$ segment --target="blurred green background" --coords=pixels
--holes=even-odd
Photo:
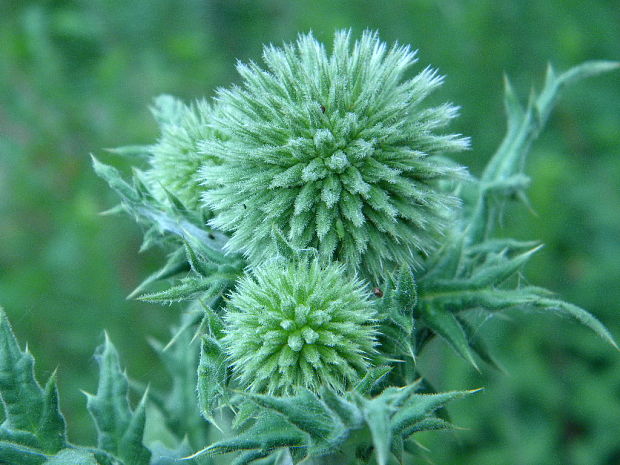
[[[38,361],[37,372],[42,380],[58,366],[63,407],[69,417],[72,440],[92,443],[92,432],[85,420],[85,399],[78,389],[95,390],[95,365],[91,355],[105,328],[120,349],[131,376],[145,381],[158,379],[159,365],[146,340],[148,335],[164,339],[179,310],[125,301],[125,297],[163,258],[155,251],[139,255],[140,231],[128,217],[101,217],[98,213],[114,205],[117,199],[90,169],[89,152],[121,167],[128,161],[104,152],[103,148],[153,142],[158,134],[147,108],[156,95],[167,92],[187,99],[210,96],[215,88],[236,81],[235,60],[259,59],[262,43],[294,40],[297,33],[310,30],[327,43],[336,28],[377,29],[384,40],[408,43],[419,49],[420,67],[432,64],[448,77],[436,101],[450,100],[462,106],[462,114],[452,128],[473,138],[473,150],[457,157],[476,175],[500,141],[505,129],[502,104],[503,72],[510,76],[522,96],[540,84],[548,60],[561,70],[587,59],[620,59],[620,12],[616,1],[538,0],[305,1],[161,0],[0,0],[0,302],[10,316],[20,341],[27,342]],[[509,374],[484,369],[480,375],[437,343],[422,357],[424,370],[441,390],[486,386],[486,390],[451,407],[452,419],[465,429],[455,434],[428,434],[421,439],[433,464],[617,465],[620,461],[620,356],[592,334],[573,323],[543,315],[525,318],[514,312],[509,321],[486,320],[479,323]],[[534,147],[527,170],[532,176],[531,201],[536,216],[520,205],[512,206],[500,234],[541,240],[547,245],[527,268],[527,278],[592,311],[620,338],[620,72],[586,81],[569,90],[554,113],[548,129]]]

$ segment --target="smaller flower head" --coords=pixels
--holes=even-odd
[[[198,171],[201,166],[207,165],[214,160],[198,151],[201,141],[220,136],[210,124],[215,109],[205,100],[199,101],[192,105],[186,105],[179,100],[167,95],[162,95],[155,100],[152,112],[160,127],[161,135],[157,143],[150,147],[150,159],[151,169],[147,171],[147,176],[150,181],[155,195],[162,201],[165,197],[164,189],[173,194],[190,209],[197,209],[200,205],[200,181],[198,175]]]
[[[268,262],[240,281],[236,290],[230,297],[225,318],[226,327],[223,342],[234,372],[243,387],[255,392],[264,392],[272,394],[292,394],[300,386],[316,391],[323,385],[342,392],[363,376],[370,364],[368,358],[375,353],[376,336],[375,313],[368,293],[360,281],[352,280],[344,275],[342,266],[332,264],[322,268],[316,261],[302,261],[296,264],[286,264],[276,261]]]

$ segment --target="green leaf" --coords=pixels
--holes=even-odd
[[[208,292],[208,297],[215,296],[224,285],[217,280],[212,278],[194,277],[189,277],[181,280],[181,283],[159,292],[140,295],[137,300],[154,303],[166,304],[170,304],[202,297]]]
[[[27,447],[12,443],[8,443],[4,441],[0,441],[0,463],[4,465],[39,465],[44,464],[48,456],[42,453]]]
[[[470,347],[480,359],[505,374],[507,373],[502,366],[498,363],[490,353],[489,349],[477,330],[464,318],[456,316],[466,334]]]
[[[393,369],[388,366],[379,366],[377,367],[371,367],[367,372],[363,379],[356,385],[354,390],[360,394],[365,395],[371,394],[374,389],[378,386],[385,377]]]
[[[508,184],[513,176],[521,174],[531,144],[538,136],[544,127],[557,100],[566,86],[585,78],[616,69],[620,66],[618,62],[602,61],[590,61],[570,69],[558,76],[549,65],[543,89],[538,95],[532,95],[526,109],[522,108],[508,79],[505,80],[505,103],[508,122],[507,132],[500,146],[487,165],[481,177],[477,203],[472,216],[468,235],[471,244],[479,242],[490,234],[503,207],[502,202],[495,206],[490,206],[491,185],[496,187]],[[522,192],[525,186],[521,186]]]
[[[56,382],[56,373],[54,372],[48,380],[44,389],[44,402],[39,425],[37,429],[37,435],[46,452],[55,452],[66,446],[67,442],[65,420],[60,411],[58,393]]]
[[[309,448],[310,453],[320,454],[337,444],[343,439],[347,431],[342,420],[329,409],[317,396],[306,389],[302,389],[296,396],[283,398],[251,394],[245,394],[261,407],[272,410],[280,414],[291,424],[308,435],[311,441]]]
[[[4,311],[0,308],[0,392],[5,414],[5,419],[0,430],[0,439],[22,443],[45,452],[54,453],[66,446],[66,427],[64,419],[58,408],[58,399],[54,374],[48,381],[43,391],[34,376],[34,360],[31,354],[26,351],[22,352],[14,335]],[[22,450],[16,445],[20,454],[31,454],[27,449]],[[10,444],[5,444],[5,450],[11,450]]]
[[[456,391],[433,394],[413,394],[408,400],[405,405],[398,410],[394,415],[392,419],[392,423],[393,433],[401,435],[406,438],[414,432],[410,432],[413,426],[425,419],[436,410],[452,400],[456,400],[473,393],[477,392],[477,390],[472,391]],[[417,431],[422,431],[418,426]]]
[[[99,364],[99,381],[96,395],[87,394],[87,407],[96,425],[98,440],[98,447],[120,458],[127,465],[148,465],[150,458],[150,453],[147,448],[143,446],[142,441],[145,419],[145,396],[141,401],[135,412],[131,410],[128,397],[128,379],[121,369],[118,354],[106,334],[104,344],[97,349],[96,358]]]
[[[391,296],[392,301],[400,313],[404,314],[411,315],[417,304],[417,290],[414,276],[410,266],[403,264],[400,268],[395,288]]]
[[[419,421],[406,428],[401,431],[402,437],[407,438],[416,433],[424,431],[432,431],[451,430],[455,428],[452,424],[440,418],[430,417]]]
[[[157,281],[170,278],[180,273],[190,271],[190,267],[185,257],[185,254],[183,248],[178,248],[169,255],[164,266],[144,279],[140,285],[133,290],[127,299],[131,299],[141,293],[151,284]]]
[[[434,305],[424,305],[421,309],[421,315],[426,325],[448,342],[451,347],[462,357],[474,366],[478,371],[479,369],[470,349],[469,343],[462,327],[453,314],[442,307]]]
[[[124,199],[135,201],[139,201],[139,198],[134,188],[125,182],[117,169],[109,165],[103,163],[91,155],[94,170],[96,174],[107,182],[113,190],[114,190]]]
[[[225,353],[217,340],[205,334],[202,338],[201,348],[197,379],[198,407],[205,418],[214,424],[213,414],[225,392],[227,362]]]
[[[275,246],[278,255],[289,261],[294,261],[299,259],[299,250],[293,247],[290,243],[284,236],[282,232],[278,227],[274,226],[271,232],[271,236]]]
[[[45,462],[44,465],[99,465],[91,452],[77,449],[65,449]]]
[[[106,149],[106,151],[112,153],[124,156],[144,157],[149,154],[151,150],[151,146],[139,145],[129,145],[131,146],[126,146]]]
[[[328,408],[337,415],[349,431],[361,428],[363,425],[363,415],[359,408],[354,403],[339,395],[330,389],[323,389],[321,393],[321,398]]]
[[[292,447],[301,447],[305,445],[308,439],[306,435],[293,426],[280,415],[270,412],[264,412],[257,419],[254,425],[245,432],[238,435],[233,438],[218,441],[188,457],[188,459],[198,457],[204,455],[217,455],[240,451],[248,451],[252,450],[265,451],[272,451],[279,448]]]
[[[212,267],[206,266],[206,261],[202,256],[201,258],[187,240],[184,238],[182,238],[186,254],[187,261],[190,266],[192,271],[196,274],[203,277],[207,277],[213,271]]]
[[[242,454],[237,457],[230,465],[246,465],[254,461],[267,457],[272,454],[273,450],[253,450],[255,451],[250,451]]]
[[[585,310],[575,305],[556,299],[542,298],[533,303],[538,307],[541,307],[546,310],[558,312],[560,314],[568,316],[589,328],[606,341],[618,350],[620,350],[616,342],[611,334],[603,324],[594,316]]]
[[[201,445],[209,431],[209,425],[203,418],[197,405],[196,391],[197,381],[197,370],[200,354],[200,340],[192,340],[192,332],[200,318],[200,311],[186,312],[182,315],[180,327],[172,329],[173,336],[170,342],[165,345],[153,340],[150,341],[155,350],[163,363],[165,369],[171,379],[170,389],[159,398],[157,404],[162,412],[167,428],[175,434],[179,440],[186,436],[194,447]]]
[[[371,433],[377,461],[378,465],[387,465],[392,447],[392,437],[391,416],[393,412],[391,407],[382,395],[377,398],[364,402],[362,409],[363,414]]]
[[[43,393],[34,376],[34,359],[30,353],[21,351],[12,331],[5,313],[0,310],[0,350],[0,365],[2,369],[0,373],[0,391],[6,415],[6,422],[9,427],[16,429],[34,432],[38,425],[43,405]]]

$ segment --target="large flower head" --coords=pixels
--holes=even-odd
[[[205,153],[222,159],[222,166],[203,168],[204,202],[217,213],[210,224],[233,234],[227,246],[231,250],[242,251],[256,264],[275,253],[270,233],[275,226],[283,231],[296,247],[315,247],[324,261],[339,260],[369,276],[382,275],[384,264],[398,262],[415,263],[420,254],[432,246],[454,201],[436,186],[437,181],[459,175],[463,171],[432,156],[466,148],[468,140],[456,135],[437,134],[456,114],[456,108],[448,104],[427,108],[420,106],[425,97],[442,83],[442,77],[429,67],[408,80],[403,76],[415,61],[414,52],[407,46],[395,45],[389,48],[369,31],[352,45],[347,31],[336,34],[331,55],[311,34],[300,36],[296,43],[280,48],[269,46],[264,49],[265,70],[254,63],[237,65],[244,85],[220,91],[218,98],[226,106],[216,120],[229,139],[225,141],[209,139],[203,146]]]
[[[270,261],[261,266],[241,280],[230,298],[227,311],[224,315],[226,327],[223,343],[230,360],[233,371],[242,386],[256,392],[265,392],[273,394],[291,394],[300,386],[316,391],[323,385],[342,392],[363,377],[369,365],[369,357],[375,354],[376,334],[375,313],[367,291],[360,282],[345,276],[342,266],[333,264],[323,267],[315,260],[309,263],[305,261],[295,264]]]
[[[204,140],[219,137],[219,133],[211,124],[211,119],[215,110],[207,101],[201,100],[192,105],[188,105],[173,97],[166,95],[162,95],[156,99],[152,108],[152,112],[160,128],[161,133],[158,142],[149,148],[151,168],[146,173],[154,194],[161,200],[165,199],[167,191],[173,194],[187,207],[191,209],[199,208],[201,204],[200,200],[201,190],[199,174],[199,168],[206,163],[210,163],[213,159],[200,152],[200,145]]]

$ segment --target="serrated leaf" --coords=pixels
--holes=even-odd
[[[193,299],[198,297],[212,288],[216,284],[213,279],[207,279],[200,277],[189,277],[183,279],[180,284],[171,287],[162,291],[158,292],[140,295],[137,300],[154,303],[169,304]]]
[[[131,146],[126,146],[106,149],[106,151],[112,153],[124,156],[143,157],[148,155],[151,150],[151,146],[141,145],[129,145]]]
[[[407,431],[420,421],[424,420],[436,410],[451,401],[464,397],[478,391],[454,391],[435,394],[414,394],[407,400],[406,404],[395,413],[392,422],[393,433],[401,435],[406,429]],[[405,438],[409,436],[402,436]]]
[[[417,422],[406,428],[401,431],[402,437],[407,438],[416,433],[424,431],[432,431],[451,430],[455,428],[452,424],[440,418],[430,417]]]
[[[214,410],[217,408],[220,400],[224,395],[226,379],[226,370],[227,366],[225,353],[217,340],[205,334],[202,338],[200,357],[200,361],[198,367],[197,382],[198,404],[200,411],[205,418],[215,424],[213,417]]]
[[[379,366],[377,367],[371,367],[366,373],[363,379],[355,386],[354,390],[360,394],[365,395],[371,394],[374,389],[379,385],[384,378],[392,369],[392,367],[386,366]]]
[[[302,389],[298,394],[292,397],[282,398],[251,394],[245,394],[261,407],[272,410],[280,414],[291,424],[308,435],[311,440],[310,450],[316,453],[320,453],[336,443],[346,434],[346,429],[341,419],[332,413],[327,407],[317,396],[306,389]]]
[[[164,266],[144,279],[140,285],[133,290],[127,299],[131,299],[141,293],[151,284],[159,280],[163,280],[172,277],[176,275],[190,270],[190,267],[185,257],[184,249],[178,248],[169,255]]]
[[[470,278],[473,287],[482,288],[500,284],[510,277],[526,264],[532,255],[542,248],[542,244],[535,247],[512,258],[507,258],[503,257],[495,263],[480,266],[480,270],[473,273]]]
[[[387,465],[392,447],[392,437],[391,416],[393,412],[391,407],[383,396],[364,402],[362,409],[363,415],[370,430],[377,460],[378,465]]]
[[[96,358],[99,364],[99,381],[96,395],[87,395],[87,408],[96,425],[98,441],[98,447],[120,458],[127,465],[148,465],[151,453],[142,445],[142,437],[145,420],[144,403],[144,397],[135,412],[131,410],[128,397],[128,383],[126,375],[121,370],[118,353],[106,335],[104,344],[99,347],[96,352]]]
[[[203,277],[207,277],[214,271],[218,268],[216,267],[208,266],[208,262],[203,256],[202,258],[184,237],[182,240],[183,242],[187,261],[190,265],[191,269],[194,273]]]
[[[135,465],[149,464],[151,453],[143,444],[144,429],[146,418],[145,411],[148,388],[144,394],[132,415],[126,429],[122,435],[118,446],[119,450],[118,455],[124,461],[126,465],[137,464]]]
[[[611,334],[603,324],[594,316],[585,310],[575,305],[556,299],[541,298],[535,302],[536,307],[541,307],[546,310],[555,311],[559,313],[570,317],[589,328],[615,348],[619,349],[617,344]]]
[[[468,340],[462,327],[453,314],[441,307],[433,305],[424,305],[421,310],[421,315],[426,325],[448,342],[451,347],[462,357],[467,361],[473,365],[476,370],[479,370],[476,362],[471,352]]]
[[[58,408],[58,399],[55,380],[55,376],[50,377],[44,391],[34,377],[34,360],[31,354],[26,351],[22,352],[14,335],[4,311],[0,307],[0,392],[5,414],[5,419],[0,429],[0,439],[14,441],[33,447],[44,452],[54,453],[66,446],[66,427],[64,419]],[[23,453],[28,453],[26,448]]]
[[[271,450],[254,450],[256,451],[251,451],[241,454],[231,462],[231,465],[246,465],[250,463],[260,459],[265,458],[272,454],[274,452]]]
[[[23,446],[30,447],[36,449],[40,449],[40,443],[37,437],[34,433],[26,431],[11,429],[9,425],[5,421],[0,427],[0,441],[4,441],[8,443],[14,443]]]
[[[44,451],[52,453],[56,452],[66,446],[67,442],[65,420],[60,411],[55,372],[48,380],[44,389],[44,399],[40,422],[37,431],[37,436],[40,440]]]
[[[93,164],[93,168],[96,174],[107,182],[113,190],[114,190],[124,199],[138,201],[139,198],[134,188],[124,181],[119,171],[115,168],[109,165],[102,163],[98,159],[91,155],[91,159]]]
[[[0,463],[4,465],[41,465],[47,460],[48,456],[40,452],[27,447],[12,443],[8,443],[4,441],[0,441]]]
[[[538,136],[545,125],[554,106],[563,89],[568,85],[579,80],[619,68],[619,62],[601,61],[586,62],[558,75],[549,66],[543,88],[538,95],[532,95],[526,109],[522,108],[508,79],[505,80],[505,104],[508,121],[507,133],[500,146],[487,165],[481,177],[477,203],[472,216],[468,234],[470,244],[479,242],[490,234],[503,207],[503,202],[492,208],[489,203],[490,191],[487,187],[500,184],[511,177],[521,173],[531,144]]]
[[[457,317],[457,318],[465,332],[471,348],[480,359],[505,374],[506,372],[502,366],[497,362],[491,354],[485,342],[480,335],[465,318],[461,318]]]
[[[34,432],[38,425],[43,405],[43,393],[34,376],[34,359],[30,353],[21,351],[12,331],[5,313],[0,308],[0,393],[4,407],[7,425],[14,429]]]
[[[307,440],[307,436],[296,428],[295,428],[280,415],[270,412],[266,412],[261,415],[257,419],[254,425],[246,431],[232,438],[219,441],[192,455],[186,458],[195,458],[204,455],[217,455],[240,451],[258,450],[261,451],[271,451],[278,448],[291,447],[300,447],[305,445]]]
[[[353,403],[331,390],[326,388],[321,391],[321,398],[332,412],[334,412],[346,427],[347,429],[352,430],[359,429],[363,424],[363,415],[359,408]]]

